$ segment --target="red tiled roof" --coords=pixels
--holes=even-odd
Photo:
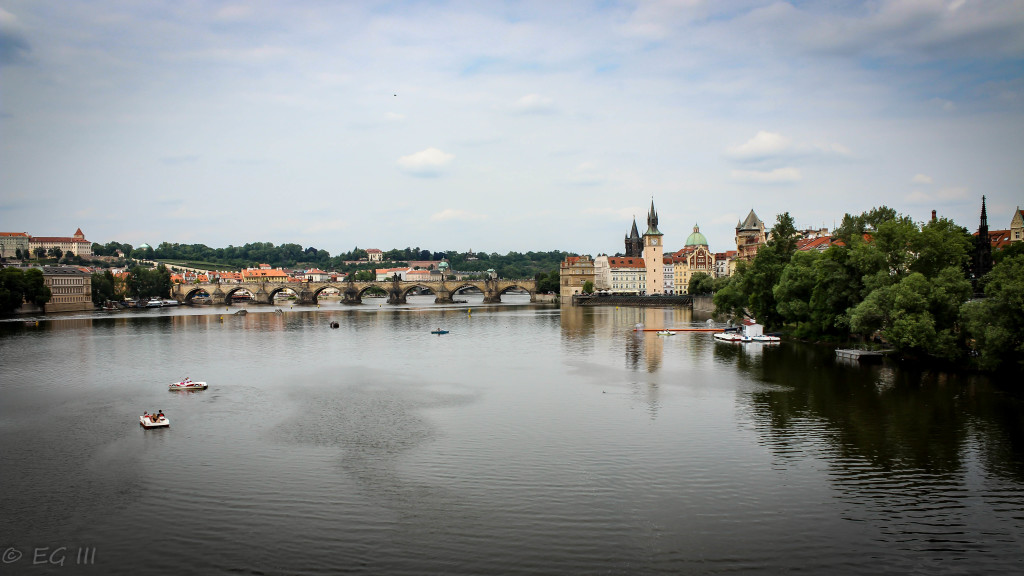
[[[1001,250],[1011,245],[1010,237],[1011,238],[1010,230],[990,230],[988,233],[991,247],[995,249]],[[977,231],[972,236],[978,236]]]
[[[83,243],[90,244],[90,242],[84,239],[79,238],[67,237],[30,237],[33,242],[62,242]]]
[[[643,258],[635,257],[609,257],[608,259],[610,268],[646,268],[646,266]]]
[[[798,239],[796,245],[796,249],[800,251],[806,251],[815,250],[822,251],[828,248],[832,243],[832,237],[825,236],[821,237],[808,239]]]

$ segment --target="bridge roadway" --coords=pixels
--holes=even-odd
[[[184,283],[174,284],[170,295],[181,303],[190,303],[194,296],[202,291],[208,293],[214,305],[231,305],[233,293],[243,291],[252,294],[255,302],[263,304],[272,304],[277,293],[287,290],[295,293],[300,304],[317,304],[319,294],[330,287],[341,291],[343,304],[356,305],[361,303],[362,296],[367,290],[378,288],[388,293],[388,304],[405,304],[407,295],[413,290],[426,289],[435,294],[435,304],[454,303],[453,295],[468,288],[475,288],[484,293],[484,303],[497,303],[501,301],[501,295],[510,290],[525,290],[529,292],[531,302],[536,302],[536,280],[509,280],[499,279],[477,280],[405,281],[395,279],[385,281],[313,282],[292,283],[286,282],[204,283],[188,284]]]

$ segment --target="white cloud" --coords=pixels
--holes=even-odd
[[[755,136],[743,144],[729,148],[726,153],[731,157],[742,160],[751,159],[759,159],[779,155],[791,149],[792,147],[792,142],[780,134],[763,131],[759,131]]]
[[[778,158],[813,157],[848,157],[852,155],[851,150],[844,145],[837,143],[811,143],[795,142],[779,133],[760,131],[753,137],[743,144],[730,147],[726,150],[726,155],[735,160],[745,162],[754,162]]]
[[[930,184],[934,181],[931,177],[924,174],[917,174],[912,178],[912,182],[916,184]]]
[[[529,94],[520,98],[514,105],[514,110],[520,113],[529,114],[546,114],[554,111],[553,102],[551,98],[545,97],[538,94]]]
[[[466,221],[476,221],[488,219],[486,215],[469,212],[464,210],[452,209],[446,209],[432,215],[430,219],[433,221],[445,221],[449,220]]]
[[[453,154],[447,153],[433,147],[431,147],[419,152],[398,158],[397,163],[402,170],[408,173],[416,175],[430,176],[439,174],[455,157]]]
[[[388,112],[385,116],[387,120],[392,121],[401,121],[405,119],[405,116],[401,114],[392,112]]]
[[[737,180],[756,183],[777,183],[796,182],[801,180],[802,176],[799,170],[793,167],[785,167],[768,171],[746,170],[733,170],[731,173],[732,178]]]

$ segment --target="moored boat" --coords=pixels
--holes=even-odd
[[[676,332],[668,330],[661,330],[656,333],[660,336],[669,336],[676,335]]]

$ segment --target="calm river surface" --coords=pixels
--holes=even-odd
[[[787,343],[774,347],[720,344],[706,334],[657,335],[630,331],[637,321],[656,328],[701,324],[683,309],[534,307],[518,296],[498,305],[434,306],[431,295],[396,308],[368,298],[361,307],[250,307],[247,316],[211,307],[46,317],[33,327],[20,320],[0,322],[0,574],[262,574],[707,574],[711,573],[962,574],[1020,573],[1024,568],[1024,410],[1020,396],[1002,392],[983,377],[838,364],[829,349]],[[145,431],[137,423],[141,412],[160,408],[172,422],[170,429]],[[166,385],[185,377],[210,382],[207,392],[171,393]],[[439,326],[451,334],[431,336]]]

